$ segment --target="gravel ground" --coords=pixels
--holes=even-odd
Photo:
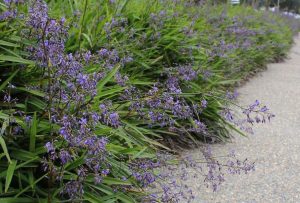
[[[202,180],[191,178],[188,181],[190,186],[194,188],[196,198],[194,203],[243,203],[266,203],[270,202],[275,203],[300,203],[300,37],[295,39],[295,44],[289,55],[289,58],[284,62],[276,64],[269,64],[268,70],[253,78],[238,90],[240,94],[239,102],[243,105],[252,103],[257,99],[267,105],[276,116],[270,123],[254,127],[255,134],[247,137],[235,136],[236,138],[230,143],[223,145],[219,144],[213,146],[213,153],[216,155],[226,153],[232,149],[234,149],[239,159],[247,158],[256,162],[255,166],[256,170],[247,175],[243,174],[239,175],[226,175],[226,180],[221,186],[220,190],[215,193],[203,186]],[[201,154],[200,150],[195,149],[183,153],[191,155],[195,158],[201,158]]]

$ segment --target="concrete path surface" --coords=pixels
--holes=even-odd
[[[288,59],[281,63],[274,64],[270,64],[265,72],[259,74],[237,90],[240,94],[239,101],[241,105],[245,105],[253,103],[256,99],[263,102],[276,116],[270,123],[265,124],[261,124],[254,128],[254,134],[247,137],[236,136],[232,142],[224,145],[214,145],[213,150],[214,156],[223,155],[233,148],[238,158],[247,158],[256,162],[255,166],[256,170],[247,175],[243,174],[239,175],[226,175],[226,180],[221,186],[220,190],[215,193],[203,186],[202,180],[192,178],[188,181],[190,186],[194,188],[196,199],[192,202],[199,203],[270,203],[300,203],[300,37],[296,37],[294,46],[290,52]],[[200,150],[194,149],[183,154],[190,154],[195,158],[202,156]]]

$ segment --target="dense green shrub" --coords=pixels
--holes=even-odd
[[[1,102],[0,116],[2,127],[0,135],[0,202],[56,202],[61,200],[70,201],[105,202],[141,202],[145,193],[143,188],[153,184],[158,177],[156,169],[162,160],[156,153],[161,149],[169,150],[175,144],[188,144],[198,139],[206,142],[223,141],[230,137],[229,129],[251,132],[250,126],[254,121],[259,123],[273,116],[266,107],[260,106],[258,101],[243,110],[247,118],[241,121],[236,119],[232,113],[231,106],[236,95],[229,91],[236,83],[252,73],[262,69],[269,62],[280,60],[284,58],[292,42],[292,29],[299,30],[279,15],[254,11],[250,8],[219,6],[198,6],[192,3],[178,0],[168,1],[142,1],[138,0],[114,1],[104,1],[48,0],[48,6],[41,0],[27,2],[6,0],[1,3],[0,30]],[[163,193],[157,200],[167,202],[173,198]],[[149,199],[155,196],[145,196]]]

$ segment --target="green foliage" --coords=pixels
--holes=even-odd
[[[113,101],[113,107],[120,115],[123,125],[118,128],[102,125],[97,128],[96,135],[109,137],[110,143],[106,146],[110,155],[111,174],[98,185],[94,184],[93,179],[89,177],[85,182],[84,202],[141,202],[140,196],[145,193],[131,176],[128,164],[135,160],[147,158],[155,159],[157,151],[161,149],[168,150],[174,141],[185,144],[195,140],[209,141],[216,140],[225,141],[230,137],[229,130],[236,129],[219,114],[229,103],[224,96],[226,90],[253,73],[264,68],[267,63],[283,59],[292,43],[292,32],[285,20],[278,16],[255,11],[249,8],[237,7],[184,6],[182,2],[172,4],[168,1],[127,0],[112,4],[107,0],[59,0],[48,0],[51,16],[59,18],[64,14],[70,26],[69,38],[66,44],[67,51],[72,52],[83,49],[89,49],[96,53],[101,47],[117,50],[120,56],[132,55],[133,61],[124,67],[114,66],[97,86],[98,90],[93,108],[97,109],[100,104],[108,100]],[[24,47],[32,43],[21,37],[22,24],[18,22],[4,22],[0,21],[0,69],[1,78],[0,89],[2,98],[6,92],[13,98],[19,98],[15,104],[0,101],[0,121],[1,125],[0,142],[0,202],[60,202],[62,185],[51,185],[50,175],[42,169],[42,162],[47,154],[44,146],[57,132],[59,127],[51,123],[44,92],[27,88],[29,86],[38,86],[47,83],[41,76],[41,72],[29,58],[30,54]],[[183,137],[165,127],[157,125],[151,126],[128,109],[130,101],[119,100],[127,87],[135,86],[143,92],[149,91],[156,82],[165,80],[166,67],[190,64],[201,72],[196,80],[182,82],[182,97],[190,104],[198,104],[205,99],[208,103],[201,115],[201,120],[207,125],[209,133],[213,137],[207,138],[202,134],[186,132]],[[240,23],[250,31],[259,33],[248,38],[252,45],[246,49],[240,47],[226,52],[226,57],[209,55],[221,46],[221,41],[228,45],[243,41],[242,35],[226,33],[236,22]],[[64,180],[76,179],[77,175],[74,169],[83,164],[85,156],[81,156],[65,166]],[[117,28],[111,28],[109,35],[105,31],[107,23],[125,17],[128,22],[122,31]],[[151,26],[153,13],[158,14],[165,11],[166,16],[161,19],[162,26]],[[129,77],[125,86],[118,85],[114,77],[117,71]],[[175,126],[179,128],[188,125],[195,125],[192,119],[176,121]],[[114,189],[124,185],[132,186],[130,190],[114,192]],[[22,111],[24,115],[30,115],[33,119],[28,123],[23,115],[19,115],[17,111]],[[98,66],[85,67],[90,72],[100,71]],[[205,78],[204,72],[209,72],[212,76]],[[120,180],[121,176],[128,177],[126,181]],[[73,15],[77,11],[81,12],[81,16]],[[15,133],[19,126],[22,132]],[[192,33],[184,33],[185,28]],[[63,143],[57,143],[58,147]]]

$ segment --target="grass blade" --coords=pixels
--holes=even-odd
[[[0,91],[2,91],[7,85],[14,77],[18,72],[20,70],[16,70],[13,74],[0,85]]]
[[[15,62],[23,64],[33,65],[36,64],[32,61],[17,57],[13,56],[4,55],[0,55],[0,61],[4,61]]]
[[[114,67],[108,75],[101,81],[99,83],[97,87],[99,93],[102,92],[103,88],[105,85],[106,84],[107,84],[116,73],[119,69],[120,67],[120,65],[119,65],[115,67]]]
[[[20,47],[18,46],[20,45],[16,44],[9,42],[1,40],[0,41],[0,45],[12,47]]]
[[[16,160],[12,160],[8,167],[6,175],[5,190],[5,194],[8,191],[12,178],[13,177],[17,162]]]
[[[3,203],[33,203],[42,202],[46,202],[46,200],[39,199],[27,198],[16,198],[8,197],[6,198],[0,198],[0,202]]]
[[[34,152],[35,150],[36,135],[37,129],[37,116],[35,111],[32,121],[32,123],[30,131],[30,146],[29,148],[30,152]]]
[[[2,136],[5,130],[8,125],[8,120],[5,120],[3,123],[2,128],[0,134],[0,144],[6,157],[9,162],[10,164],[11,162],[11,161],[7,148],[5,141]]]

